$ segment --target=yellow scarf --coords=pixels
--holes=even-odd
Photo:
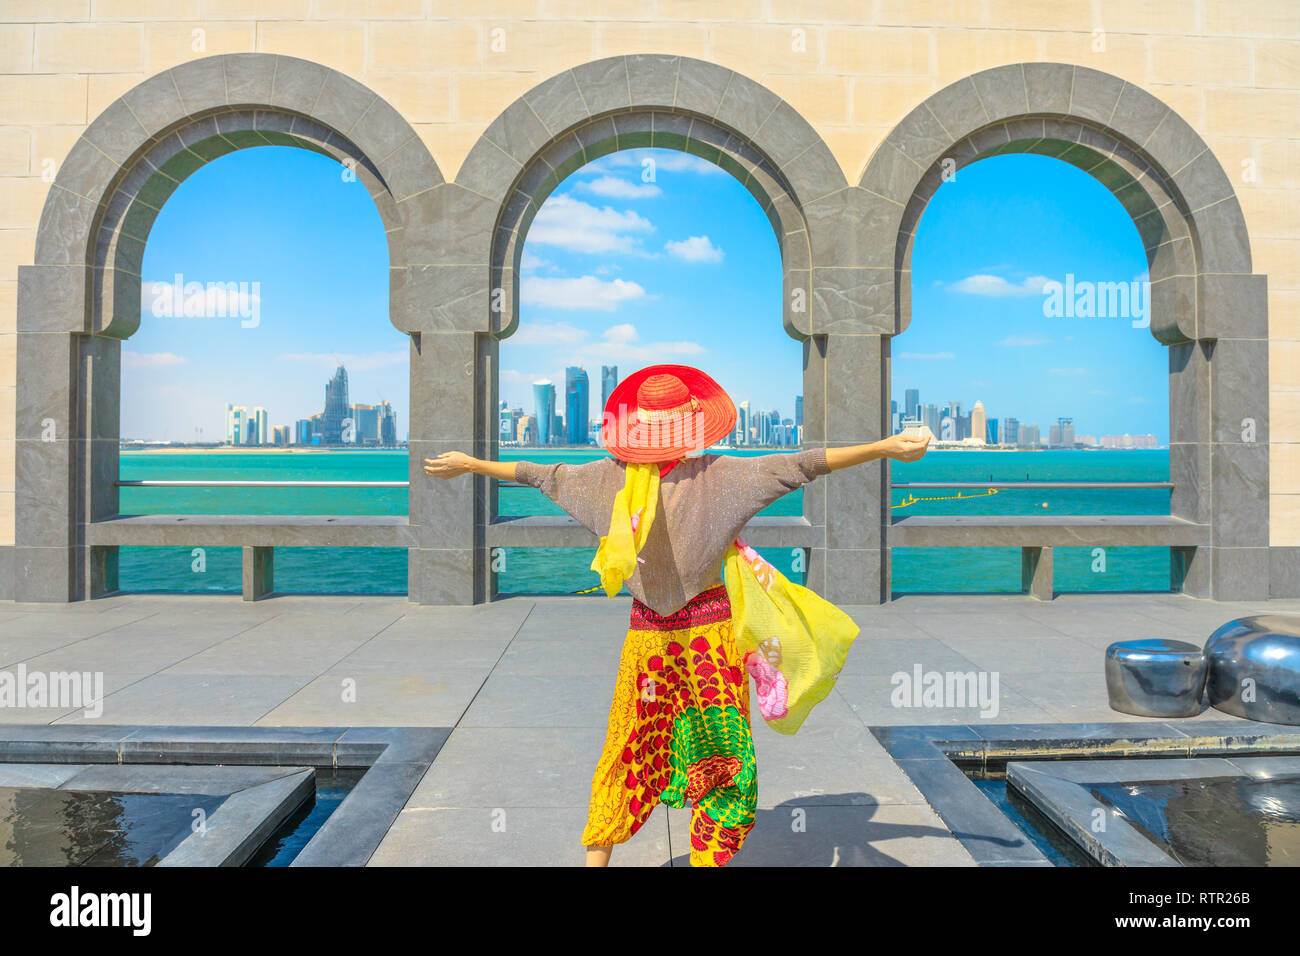
[[[660,479],[658,464],[650,463],[626,463],[625,484],[615,497],[609,533],[602,537],[591,566],[600,576],[602,586],[611,599],[620,592],[626,579],[632,576],[636,569],[637,555],[644,545],[655,517]]]
[[[859,627],[846,613],[805,587],[794,584],[738,537],[728,550],[724,560],[724,580],[731,608],[735,646],[756,684],[755,703],[768,725],[781,734],[795,734],[815,705],[830,693]],[[615,597],[633,573],[655,517],[660,480],[659,465],[650,463],[626,463],[625,484],[615,497],[609,532],[602,538],[590,568],[598,573],[607,596]]]

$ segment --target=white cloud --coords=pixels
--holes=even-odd
[[[1033,335],[1010,335],[994,344],[999,346],[1010,347],[1030,347],[1048,344],[1050,340],[1046,337]]]
[[[705,348],[698,343],[686,340],[640,343],[639,331],[631,324],[625,323],[609,327],[604,333],[601,341],[587,343],[575,351],[572,361],[565,364],[579,364],[589,367],[597,367],[602,364],[646,364],[662,362],[665,355],[697,355],[706,352]]]
[[[975,274],[951,284],[950,288],[955,292],[993,297],[1023,297],[1043,294],[1044,284],[1051,281],[1042,276],[1030,276],[1018,284],[1014,284],[999,276],[987,274]]]
[[[606,341],[617,342],[634,342],[639,339],[639,335],[634,325],[627,323],[612,326],[606,330],[603,337]]]
[[[559,309],[615,311],[622,303],[647,298],[643,287],[634,282],[618,279],[607,281],[589,275],[577,278],[558,278],[524,277],[521,282],[521,301],[525,304]]]
[[[653,154],[643,148],[616,152],[604,158],[604,162],[610,167],[619,168],[634,167],[643,170],[651,168],[656,172],[684,172],[705,175],[712,175],[725,173],[720,167],[699,157],[683,152],[662,150]],[[647,159],[652,165],[648,167],[645,163]]]
[[[394,350],[359,354],[319,353],[291,353],[278,356],[278,360],[318,365],[331,370],[341,364],[350,371],[370,371],[408,363],[410,354],[405,350]]]
[[[652,183],[632,183],[617,177],[607,175],[577,184],[579,188],[607,198],[627,199],[631,200],[653,198],[662,195],[662,190]]]
[[[521,256],[520,267],[521,271],[531,271],[553,264],[548,260],[540,257],[525,250]]]
[[[529,228],[526,242],[555,246],[571,251],[590,253],[644,253],[639,239],[628,233],[646,233],[655,231],[651,222],[633,211],[620,212],[607,206],[600,209],[566,195],[556,195],[547,200]]]
[[[168,352],[150,353],[141,353],[126,350],[122,352],[123,365],[128,368],[160,368],[176,366],[188,362],[185,357]]]
[[[506,340],[513,344],[547,346],[575,344],[584,340],[587,334],[586,330],[562,322],[531,321],[521,322],[517,330]]]
[[[1061,376],[1075,376],[1088,374],[1088,369],[1078,367],[1070,368],[1066,368],[1062,367],[1049,369],[1050,374]]]
[[[669,240],[665,245],[665,250],[672,256],[687,262],[720,262],[723,258],[723,251],[712,244],[707,235],[691,237],[681,241]]]
[[[900,353],[899,358],[919,360],[948,360],[956,358],[953,352],[946,352],[927,353],[905,352]]]

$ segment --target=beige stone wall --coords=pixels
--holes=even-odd
[[[1046,60],[1077,63],[1119,75],[1167,101],[1205,137],[1236,184],[1251,233],[1255,270],[1269,275],[1271,332],[1272,545],[1300,546],[1300,5],[1293,0],[2,0],[0,25],[0,545],[13,542],[16,269],[32,260],[37,223],[51,174],[88,122],[125,90],[156,72],[201,55],[253,51],[282,53],[319,61],[354,77],[386,97],[418,130],[447,178],[452,179],[475,139],[512,100],[551,74],[614,53],[670,52],[706,59],[748,75],[785,98],[816,127],[853,183],[890,127],[930,93],[969,73],[1008,62]]]

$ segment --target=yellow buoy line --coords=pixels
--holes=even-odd
[[[891,506],[892,509],[904,508],[921,501],[938,501],[989,497],[998,493],[998,489],[990,488],[985,493],[966,495],[960,492],[954,496],[917,497],[909,494],[903,502]]]

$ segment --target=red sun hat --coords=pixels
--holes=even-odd
[[[658,364],[645,367],[627,376],[613,390],[604,410],[601,431],[603,445],[615,458],[632,463],[649,463],[673,460],[708,447],[734,431],[737,420],[737,410],[731,399],[717,382],[701,370],[686,365]]]

